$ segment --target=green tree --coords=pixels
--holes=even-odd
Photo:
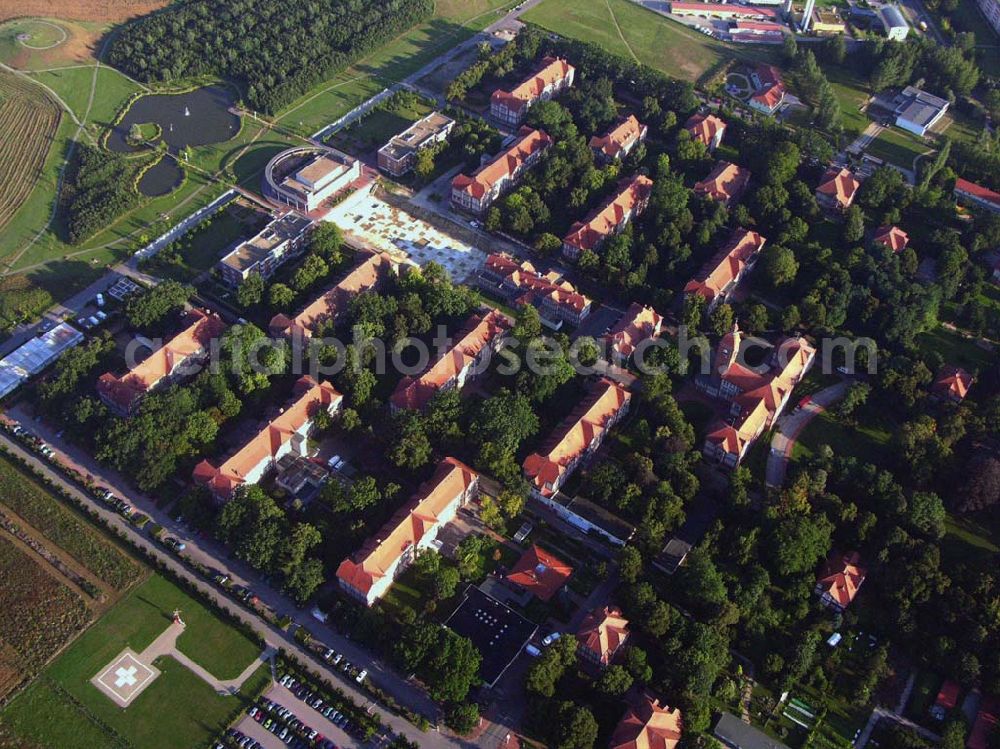
[[[268,302],[271,309],[276,311],[281,310],[288,310],[295,299],[295,292],[288,286],[282,283],[275,283],[268,289]]]
[[[470,640],[457,635],[443,626],[439,631],[439,638],[437,646],[430,654],[424,665],[424,672],[431,696],[438,701],[461,702],[465,700],[471,687],[479,681],[479,669],[482,657]]]
[[[463,703],[454,706],[448,711],[446,719],[446,725],[460,735],[466,735],[472,732],[479,724],[481,719],[478,706],[474,703]]]
[[[125,316],[128,323],[132,328],[145,330],[161,321],[169,314],[183,308],[193,292],[193,288],[181,284],[175,281],[166,281],[143,293],[130,296],[125,305]]]
[[[616,664],[608,667],[603,673],[597,684],[598,690],[609,697],[621,697],[631,688],[633,681],[633,677],[625,667]]]
[[[558,704],[552,725],[552,745],[557,749],[592,749],[597,738],[598,730],[598,724],[590,710],[569,701],[563,701]]]
[[[264,289],[264,281],[259,273],[251,272],[240,284],[237,290],[236,297],[237,302],[241,307],[248,308],[252,307],[260,303],[263,297]]]
[[[329,221],[323,221],[313,230],[310,236],[310,250],[335,265],[340,263],[342,257],[343,233],[337,225]]]

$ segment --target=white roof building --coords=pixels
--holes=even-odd
[[[83,341],[84,335],[68,324],[64,322],[38,337],[31,339],[0,361],[0,397],[6,396],[31,377],[38,373],[61,356],[63,352]]]

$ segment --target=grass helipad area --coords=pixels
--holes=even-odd
[[[125,597],[52,663],[29,688],[15,697],[0,714],[0,726],[28,744],[65,749],[100,749],[127,746],[160,749],[206,746],[243,704],[242,696],[256,693],[270,678],[268,667],[262,664],[244,684],[239,696],[222,696],[196,674],[169,655],[155,659],[155,679],[136,658],[170,627],[172,611],[180,609],[186,626],[177,639],[176,649],[220,679],[234,679],[261,654],[257,644],[223,621],[174,584],[156,574]],[[133,689],[137,692],[124,709],[91,682],[104,675],[113,690]]]

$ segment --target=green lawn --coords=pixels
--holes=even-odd
[[[409,125],[430,113],[431,107],[422,103],[410,109],[387,110],[379,108],[374,111],[352,126],[337,133],[331,143],[335,148],[356,154],[361,154],[380,147],[391,138],[406,129]]]
[[[793,450],[792,460],[798,461],[811,456],[823,445],[829,445],[837,456],[855,457],[870,462],[878,463],[880,455],[884,452],[891,435],[891,430],[889,425],[865,414],[858,417],[858,426],[854,427],[843,424],[829,412],[824,412],[813,419],[800,435]]]
[[[138,85],[113,68],[102,66],[98,72],[94,98],[88,120],[103,126],[109,126],[130,95],[142,89]],[[78,119],[83,119],[86,112],[94,73],[94,66],[69,68],[33,73],[32,77],[52,89],[70,108]]]
[[[865,150],[872,155],[906,169],[912,169],[915,158],[928,151],[933,152],[934,146],[924,143],[916,137],[894,128],[889,128],[882,131],[879,135]]]
[[[146,748],[178,749],[206,745],[241,706],[241,698],[218,695],[209,685],[168,656],[155,662],[162,673],[126,710],[121,710],[89,683],[91,678],[127,645],[138,652],[150,644],[170,623],[170,611],[179,607],[188,626],[178,643],[183,652],[220,678],[233,678],[259,655],[257,645],[218,618],[190,596],[161,576],[154,576],[121,601],[83,635],[45,671],[38,680],[14,699],[0,714],[0,721],[18,737],[60,749],[97,749],[127,745]],[[267,666],[262,665],[242,690],[245,695],[260,689],[269,677]]]
[[[972,370],[984,370],[991,364],[991,356],[989,352],[979,347],[973,340],[964,338],[960,335],[940,326],[935,331],[924,333],[917,337],[916,342],[924,356],[933,353],[939,354],[947,364],[963,367]]]
[[[693,31],[679,23],[627,0],[596,0],[582,4],[577,0],[546,0],[529,11],[521,18],[560,35],[599,44],[610,52],[632,58],[672,76],[695,81],[728,59],[744,54],[720,42]],[[752,57],[765,54],[762,50],[745,50],[745,56]]]
[[[865,83],[841,67],[827,66],[824,70],[842,110],[842,120],[845,130],[849,132],[859,133],[867,127],[870,121],[866,114],[859,110],[869,96]]]

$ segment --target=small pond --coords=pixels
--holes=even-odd
[[[148,147],[129,144],[128,135],[132,126],[153,123],[159,126],[161,139],[174,155],[187,146],[194,147],[223,142],[235,137],[240,128],[240,118],[229,110],[235,102],[229,89],[221,86],[207,86],[182,94],[153,94],[140,97],[132,104],[120,123],[109,133],[106,144],[110,150],[121,153],[136,152]],[[164,158],[143,175],[138,186],[141,193],[152,197],[169,193],[183,180],[183,172],[174,159]]]

